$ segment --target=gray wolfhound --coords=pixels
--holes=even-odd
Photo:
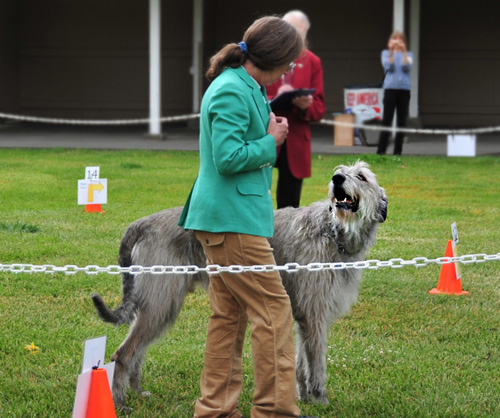
[[[337,166],[329,186],[328,199],[302,208],[287,208],[274,211],[275,233],[270,241],[278,265],[295,262],[299,264],[362,261],[375,240],[378,223],[385,222],[387,211],[387,199],[384,189],[379,186],[374,175],[366,163],[357,161],[353,166]],[[141,368],[147,347],[168,327],[174,324],[187,293],[194,290],[196,284],[207,289],[209,280],[207,273],[158,275],[145,272],[135,276],[125,273],[123,277],[123,297],[121,305],[115,311],[108,308],[98,294],[93,294],[92,299],[99,315],[104,321],[119,325],[124,323],[131,324],[128,335],[111,358],[116,362],[113,386],[113,394],[116,406],[123,409],[127,383],[136,391],[141,392]],[[328,404],[326,389],[326,363],[327,333],[330,325],[347,312],[356,301],[362,273],[360,269],[326,269],[319,271],[300,270],[296,272],[281,272],[284,285],[290,298],[296,325],[296,370],[298,395],[303,402],[311,399]],[[172,208],[140,219],[131,224],[122,238],[119,253],[120,266],[189,265],[206,266],[202,248],[192,231],[186,231],[177,225],[182,208]]]

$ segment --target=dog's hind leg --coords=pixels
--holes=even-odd
[[[132,325],[126,338],[120,346],[112,356],[110,360],[115,361],[115,371],[113,381],[113,396],[116,407],[123,409],[125,404],[125,390],[129,382],[132,389],[138,393],[142,393],[141,380],[142,375],[141,368],[147,347],[157,338],[166,327],[166,324],[156,323],[151,322],[152,318],[139,311],[136,319]]]
[[[328,399],[325,386],[326,380],[326,363],[327,333],[327,321],[323,318],[314,318],[314,321],[307,317],[297,320],[297,339],[300,343],[298,350],[297,382],[299,391],[299,395],[303,400],[305,388],[307,386],[307,395],[305,400],[313,397],[315,401],[328,405]]]
[[[134,391],[146,395],[142,392],[141,379],[142,373],[141,369],[146,351],[150,344],[164,332],[167,327],[173,325],[179,314],[187,293],[193,288],[192,276],[179,275],[175,276],[142,274],[136,280],[137,307],[136,319],[132,324],[126,338],[111,358],[116,362],[113,384],[113,395],[118,406],[123,408],[125,399],[125,390],[128,382]]]

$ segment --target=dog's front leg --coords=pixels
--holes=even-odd
[[[301,320],[296,320],[297,324],[296,343],[296,376],[297,394],[298,398],[304,402],[308,402],[309,398],[308,390],[307,386],[308,378],[308,373],[309,367],[308,367],[304,338],[303,324],[301,324]]]
[[[326,380],[326,362],[327,332],[327,321],[325,317],[314,317],[306,318],[298,323],[302,336],[302,345],[303,355],[306,357],[307,369],[304,375],[307,376],[307,391],[308,397],[313,397],[315,401],[324,404],[328,404],[328,399],[325,386]]]

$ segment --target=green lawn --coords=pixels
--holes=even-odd
[[[327,383],[330,405],[299,404],[304,414],[324,417],[500,417],[500,262],[490,262],[462,265],[462,285],[469,296],[431,296],[427,292],[437,285],[441,266],[386,268],[365,271],[359,300],[348,315],[332,326],[329,336]],[[197,172],[198,154],[194,152],[101,151],[56,149],[52,150],[0,150],[0,264],[116,265],[120,238],[130,222],[161,209],[183,205]],[[93,275],[33,274],[0,272],[0,417],[69,417],[72,411],[76,382],[81,366],[84,340],[107,334],[107,360],[126,335],[127,327],[116,328],[97,319],[89,294],[98,292],[114,307],[121,299],[121,277],[104,274]],[[457,221],[461,254],[499,254],[500,230],[500,159],[491,157],[474,158],[347,156],[313,156],[313,177],[304,182],[302,205],[326,198],[327,186],[336,165],[363,159],[369,163],[389,197],[388,221],[380,226],[377,241],[369,256],[373,259],[442,257],[451,234],[450,224]],[[154,394],[145,400],[132,393],[127,401],[135,417],[190,417],[197,397],[209,307],[206,295],[200,291],[189,296],[177,323],[169,333],[150,348],[144,367],[143,386]],[[108,204],[103,205],[104,213],[87,213],[77,203],[77,181],[84,178],[85,166],[100,166],[101,178],[108,178]],[[253,382],[250,345],[245,345],[245,378],[240,410],[249,418]],[[33,354],[24,347],[32,343],[41,349]]]

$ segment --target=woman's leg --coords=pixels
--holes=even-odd
[[[406,127],[410,97],[410,90],[398,90],[396,110],[397,120],[397,127],[402,128]],[[397,132],[395,140],[394,155],[402,155],[403,142],[405,134],[401,132]]]
[[[386,89],[384,92],[383,106],[384,105],[382,124],[385,127],[390,127],[392,123],[397,101],[396,90]],[[389,131],[381,131],[378,145],[377,154],[386,154],[390,133]]]
[[[221,399],[230,400],[233,410],[225,410],[229,417],[238,417],[235,403],[241,389],[240,376],[236,382],[230,381],[233,375],[234,365],[241,363],[240,338],[235,338],[235,329],[241,329],[225,316],[237,308],[229,299],[219,297],[220,290],[216,285],[225,284],[221,294],[226,295],[226,288],[234,299],[245,311],[252,324],[252,340],[254,367],[254,405],[252,409],[252,418],[277,417],[297,417],[300,411],[296,405],[295,380],[295,359],[292,328],[292,316],[290,302],[277,271],[269,272],[256,271],[245,273],[220,273],[220,281],[211,280],[213,302],[216,307],[210,321],[209,335],[207,341],[206,355],[202,383],[202,397],[197,401],[196,410],[198,417],[216,417],[215,410],[211,405],[206,415],[199,414],[205,405],[221,404]],[[197,232],[197,237],[202,244],[209,260],[213,263],[224,266],[233,265],[275,265],[275,260],[271,248],[266,238],[249,235],[232,233],[216,234]],[[219,389],[203,388],[204,380],[211,385],[215,385]],[[226,312],[220,306],[232,305]],[[237,341],[233,346],[227,341]],[[208,380],[212,374],[217,379]]]
[[[278,169],[277,192],[277,207],[278,209],[290,206],[296,208],[298,208],[300,204],[301,192],[303,180],[295,178],[291,172],[289,165],[286,145],[286,141],[281,147],[276,166]]]

